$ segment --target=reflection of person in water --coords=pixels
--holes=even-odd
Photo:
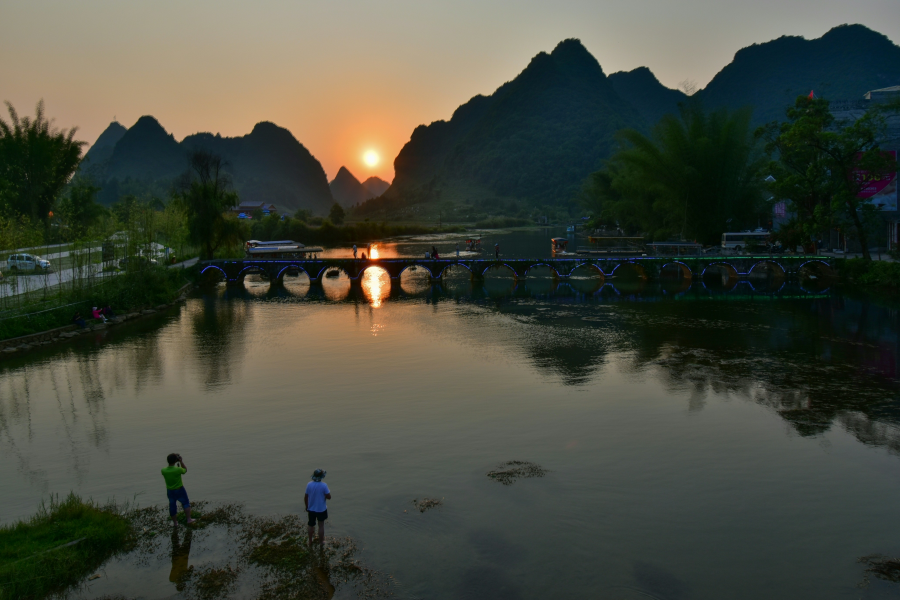
[[[327,560],[322,556],[318,556],[313,566],[313,573],[324,594],[325,600],[330,600],[334,597],[336,589],[330,581],[329,575],[323,563]]]
[[[193,530],[187,529],[181,544],[179,541],[179,529],[175,528],[172,532],[172,553],[171,557],[172,563],[169,579],[170,582],[175,583],[177,591],[184,591],[188,577],[193,567],[189,567],[189,557]]]

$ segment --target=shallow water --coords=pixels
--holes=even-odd
[[[871,554],[900,555],[898,452],[900,448],[900,326],[897,309],[866,298],[787,285],[771,296],[742,283],[730,291],[716,286],[578,280],[563,285],[538,277],[516,287],[511,279],[490,275],[482,287],[456,276],[435,287],[419,274],[408,274],[399,288],[372,274],[358,291],[343,276],[312,289],[304,278],[289,278],[285,290],[270,290],[266,282],[248,280],[244,288],[207,287],[167,314],[0,363],[0,517],[4,522],[30,514],[42,497],[71,490],[100,499],[114,497],[151,505],[166,501],[159,471],[168,452],[181,452],[190,468],[184,482],[193,501],[242,502],[251,514],[297,513],[303,509],[303,490],[313,468],[325,467],[332,494],[328,532],[357,539],[365,563],[393,577],[400,598],[857,598],[896,597],[897,586],[874,579],[865,589],[859,557]],[[167,561],[138,566],[117,560],[84,597],[116,592],[153,599],[177,595]],[[534,462],[549,472],[504,486],[486,473],[511,459]],[[500,237],[505,252],[550,254],[546,231]],[[453,237],[383,246],[383,252],[416,255],[435,242],[452,249]],[[190,564],[201,566],[215,544],[191,550]],[[426,497],[442,499],[442,505],[420,513],[412,502]]]

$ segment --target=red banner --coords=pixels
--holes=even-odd
[[[877,174],[862,170],[856,170],[857,181],[864,181],[865,185],[858,194],[858,198],[868,199],[882,210],[891,211],[898,211],[898,205],[897,172]],[[896,161],[897,151],[884,151],[883,154],[890,156]]]

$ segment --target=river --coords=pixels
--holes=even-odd
[[[361,545],[361,560],[391,578],[398,598],[870,598],[897,597],[898,586],[873,577],[866,587],[860,556],[900,556],[900,324],[897,307],[852,291],[810,290],[791,283],[768,295],[742,283],[731,289],[615,281],[561,283],[536,277],[516,287],[512,279],[489,274],[483,286],[458,275],[434,287],[419,273],[408,273],[398,290],[386,277],[370,277],[358,291],[343,277],[326,280],[318,290],[300,276],[278,290],[250,277],[242,288],[206,287],[166,314],[0,363],[0,517],[4,523],[29,515],[52,492],[162,504],[166,498],[159,470],[168,452],[181,452],[190,468],[184,483],[193,501],[240,502],[253,514],[302,513],[304,488],[314,468],[325,468],[330,489],[328,535],[351,536]],[[182,597],[169,579],[169,565],[119,560],[82,597],[114,593],[143,598]],[[485,247],[499,242],[505,256],[549,255],[549,231],[484,234]],[[441,236],[380,245],[379,256],[420,255],[433,244],[448,255],[460,236]],[[508,461],[531,461],[547,472],[504,485],[485,474]],[[421,513],[412,502],[429,497],[443,504]]]

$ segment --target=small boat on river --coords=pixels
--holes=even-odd
[[[306,259],[315,259],[319,253],[323,252],[323,248],[319,247],[308,247],[301,243],[290,240],[264,241],[253,240],[248,240],[245,245],[247,258],[275,260]]]

